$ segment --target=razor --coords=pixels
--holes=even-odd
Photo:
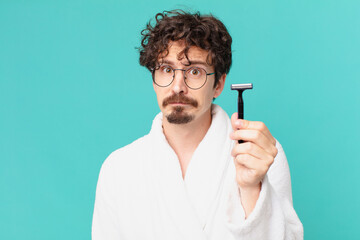
[[[251,83],[248,83],[244,84],[232,84],[231,86],[231,90],[237,90],[238,92],[238,119],[244,119],[244,108],[243,99],[242,95],[244,90],[251,89],[253,88],[253,84]],[[238,140],[239,143],[243,143],[243,141],[242,140]]]

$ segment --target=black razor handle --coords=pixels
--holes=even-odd
[[[232,84],[231,86],[231,90],[237,90],[238,92],[238,119],[244,119],[244,108],[243,99],[242,95],[244,90],[250,89],[254,88],[253,87],[252,83],[248,83],[244,84]],[[243,140],[238,140],[239,145],[240,144],[244,142]]]
[[[243,91],[242,90],[238,90],[238,115],[238,119],[244,119],[244,107],[242,95]],[[238,140],[239,145],[240,144],[244,142],[243,140]]]

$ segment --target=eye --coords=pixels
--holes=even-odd
[[[203,78],[205,76],[205,72],[202,68],[194,67],[187,70],[187,76],[195,79],[196,77],[196,79]]]
[[[169,66],[168,66],[164,65],[166,66],[161,66],[160,69],[162,73],[164,73],[168,74],[173,72],[173,69]]]
[[[197,76],[201,74],[200,69],[196,68],[191,68],[193,69],[190,69],[189,73],[194,76]]]

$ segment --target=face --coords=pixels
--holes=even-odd
[[[223,89],[226,75],[223,75],[220,79],[216,87],[214,88],[215,75],[208,75],[205,85],[196,90],[189,88],[184,81],[184,76],[182,71],[177,70],[173,81],[169,86],[163,87],[153,84],[156,93],[159,106],[166,120],[167,121],[172,124],[186,124],[195,121],[207,120],[211,118],[211,106],[213,98],[215,98],[219,96]],[[168,55],[163,58],[160,62],[165,63],[175,69],[187,69],[191,67],[200,67],[206,70],[207,73],[214,73],[214,67],[207,64],[206,60],[208,52],[197,47],[191,47],[188,53],[188,57],[192,65],[190,65],[185,56],[179,60],[179,53],[184,49],[184,45],[179,42],[174,42],[170,45]]]

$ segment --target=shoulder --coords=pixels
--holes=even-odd
[[[127,145],[112,152],[107,158],[104,163],[106,165],[115,165],[124,158],[135,158],[140,155],[142,149],[146,149],[147,135],[144,136]]]
[[[148,139],[148,135],[144,135],[146,136],[140,138],[129,144],[112,152],[105,160],[101,168],[100,175],[105,175],[114,177],[118,178],[123,176],[126,177],[133,175],[134,171],[137,171],[142,168],[142,162],[149,149]]]
[[[273,173],[275,172],[275,176],[279,174],[279,170],[281,174],[282,174],[289,171],[289,169],[286,156],[282,146],[278,141],[277,139],[276,142],[276,147],[278,151],[273,163],[269,169],[269,173],[270,175],[274,175]]]
[[[275,168],[280,167],[285,168],[283,167],[288,168],[288,165],[286,156],[284,150],[282,146],[279,142],[280,141],[276,140],[276,147],[278,151],[278,153],[274,160],[273,166],[271,167]]]
[[[277,140],[276,142],[276,146],[278,150],[278,153],[273,163],[269,169],[268,174],[267,173],[269,182],[273,187],[279,196],[282,196],[289,199],[291,202],[292,200],[291,189],[291,181],[289,165],[284,151],[282,146],[281,145]]]
[[[147,159],[143,156],[149,152],[149,147],[144,148],[149,140],[147,135],[126,146],[116,150],[109,155],[104,162],[101,167],[97,185],[96,196],[97,202],[110,206],[115,211],[120,211],[119,208],[123,210],[136,199],[145,199],[143,198],[144,168],[144,160]]]

